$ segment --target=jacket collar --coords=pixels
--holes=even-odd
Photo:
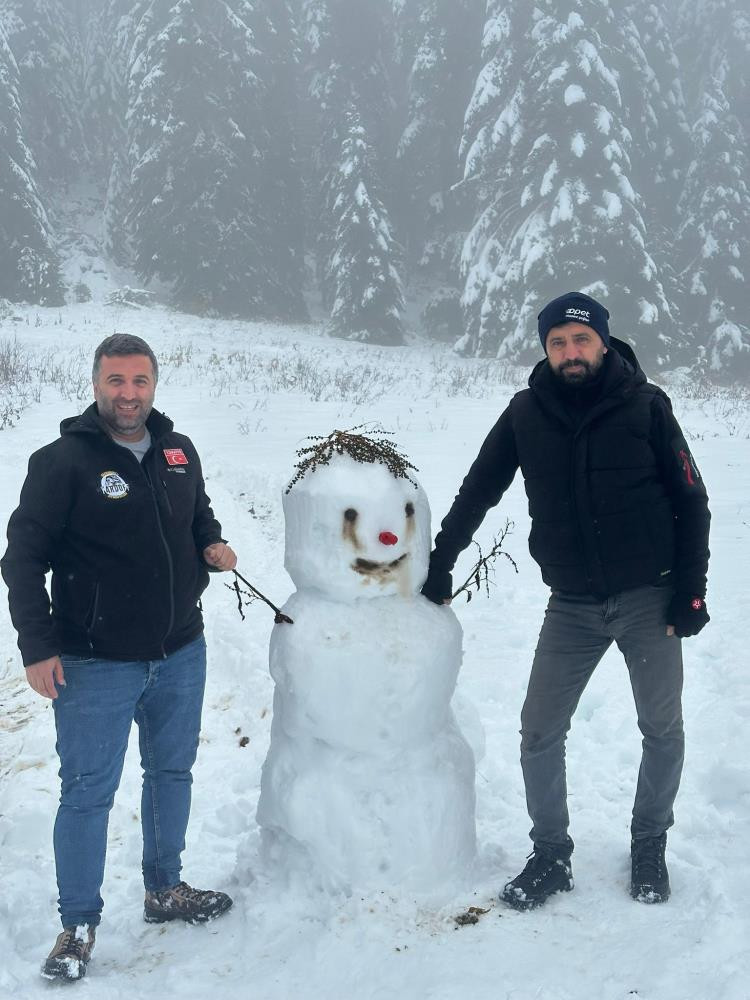
[[[68,434],[102,434],[112,441],[111,435],[106,425],[100,417],[96,403],[92,403],[80,415],[64,419],[60,425],[60,436]],[[145,424],[155,442],[174,429],[173,421],[160,411],[153,408]]]
[[[604,360],[601,390],[596,400],[580,419],[559,390],[557,380],[546,358],[536,365],[529,378],[529,386],[544,410],[570,427],[576,427],[580,430],[601,414],[620,405],[632,396],[640,386],[646,383],[646,378],[630,345],[611,337],[610,348]]]

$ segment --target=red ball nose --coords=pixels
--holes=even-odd
[[[395,545],[398,541],[398,537],[391,532],[385,531],[380,533],[379,540],[382,544],[387,545]]]

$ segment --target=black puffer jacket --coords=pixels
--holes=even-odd
[[[561,389],[547,361],[539,362],[529,380],[529,387],[515,395],[486,439],[437,535],[426,591],[433,597],[450,588],[449,574],[460,551],[467,547],[489,508],[497,504],[519,467],[523,473],[532,524],[528,547],[541,568],[543,579],[553,590],[604,597],[641,585],[668,583],[684,594],[705,596],[710,516],[705,488],[665,393],[648,383],[630,347],[612,337],[611,348],[604,360],[601,388],[592,403],[582,408]]]
[[[8,547],[0,566],[9,591],[10,612],[26,666],[62,652],[122,660],[160,658],[200,635],[203,627],[198,601],[210,578],[201,554],[204,547],[221,540],[221,529],[209,505],[197,452],[188,437],[175,433],[170,419],[153,409],[147,423],[153,442],[142,462],[108,435],[94,403],[82,415],[62,422],[60,439],[32,454],[18,507],[8,522]],[[179,449],[187,464],[169,465],[165,452],[170,449]],[[45,588],[45,573],[52,568],[51,604]]]

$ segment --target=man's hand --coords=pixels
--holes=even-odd
[[[227,571],[232,570],[236,567],[237,561],[237,557],[232,548],[222,542],[218,542],[208,546],[203,551],[203,557],[206,563],[213,568],[222,571]]]
[[[54,700],[58,697],[58,693],[55,682],[61,686],[65,686],[63,666],[59,656],[54,656],[26,667],[27,678],[30,685],[36,692],[43,696]]]
[[[697,635],[710,620],[705,602],[701,597],[682,594],[675,594],[667,610],[667,635],[676,635],[682,638]]]
[[[421,592],[428,600],[438,605],[447,605],[451,603],[452,585],[452,576],[450,573],[440,572],[430,569],[427,579],[422,588]]]

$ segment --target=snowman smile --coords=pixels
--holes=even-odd
[[[390,562],[380,562],[372,561],[361,558],[356,559],[352,566],[355,571],[362,575],[377,575],[386,576],[393,572],[401,566],[408,557],[408,553],[403,553],[400,557]]]

